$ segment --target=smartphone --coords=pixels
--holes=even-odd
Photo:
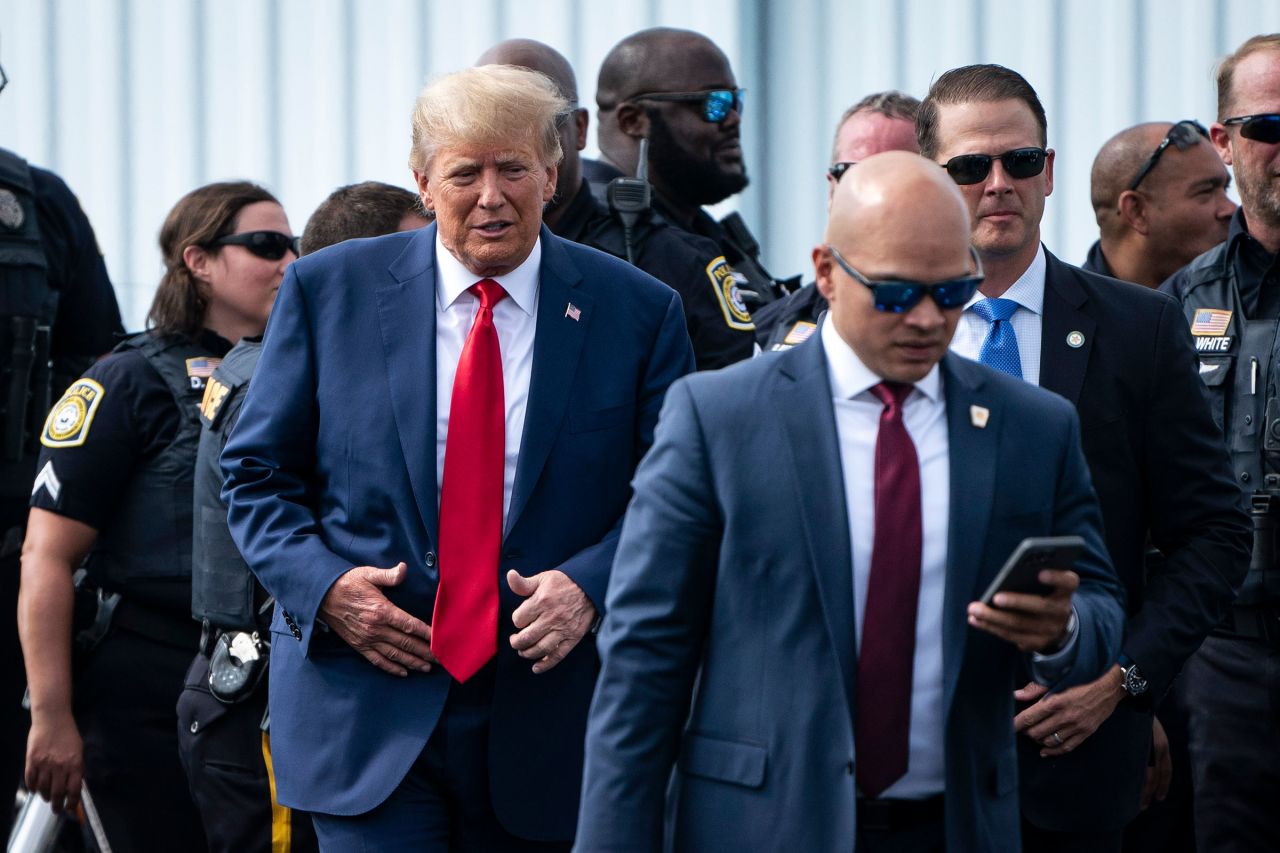
[[[1023,540],[1010,556],[980,599],[983,604],[990,605],[995,594],[1001,591],[1047,595],[1053,590],[1038,580],[1039,571],[1048,568],[1067,570],[1073,569],[1076,560],[1084,550],[1085,542],[1079,535],[1052,537],[1029,537]]]

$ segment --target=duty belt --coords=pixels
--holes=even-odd
[[[1237,606],[1233,606],[1217,632],[1231,636],[1256,640],[1275,646],[1280,646],[1280,610],[1267,606]]]

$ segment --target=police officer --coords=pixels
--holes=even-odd
[[[759,245],[736,213],[718,223],[702,206],[717,203],[743,190],[749,183],[740,142],[740,128],[743,99],[726,56],[713,42],[697,32],[659,27],[633,33],[613,47],[602,63],[597,90],[600,149],[607,163],[596,164],[593,173],[598,176],[639,175],[641,139],[648,139],[648,174],[655,190],[653,208],[675,227],[712,239],[738,276],[743,298],[750,311],[799,288],[801,278],[776,279],[761,265]]]
[[[1251,506],[1254,522],[1254,545],[1250,569],[1229,617],[1184,666],[1198,849],[1226,853],[1274,849],[1280,834],[1280,722],[1274,699],[1280,692],[1280,567],[1276,533],[1280,517],[1280,303],[1280,190],[1275,177],[1280,161],[1280,33],[1252,37],[1222,62],[1217,73],[1218,117],[1209,134],[1224,162],[1232,167],[1242,205],[1232,217],[1226,241],[1202,254],[1160,286],[1181,302],[1200,356],[1200,375],[1207,388],[1214,414],[1226,437],[1236,478]]]
[[[673,226],[649,206],[649,186],[642,180],[622,180],[632,204],[612,211],[594,196],[582,172],[580,152],[586,145],[589,117],[586,110],[576,107],[560,128],[564,157],[558,169],[556,197],[544,212],[544,223],[557,235],[624,258],[680,293],[698,370],[715,369],[750,357],[754,350],[752,317],[739,285],[741,279],[714,241]],[[493,46],[482,55],[476,64],[514,64],[540,72],[551,79],[570,103],[577,105],[576,80],[569,62],[550,46],[528,39],[512,39]],[[622,203],[614,192],[614,204]]]
[[[861,160],[883,151],[902,150],[918,153],[915,131],[915,119],[920,102],[914,97],[892,90],[868,95],[845,111],[838,124],[833,145],[831,164],[826,173],[829,202],[841,177]],[[789,295],[766,305],[754,314],[757,340],[763,351],[782,351],[803,342],[815,331],[821,314],[827,310],[827,303],[812,282]]]
[[[286,265],[295,257],[295,242],[281,206],[269,193],[251,183],[215,183],[190,192],[172,209],[159,235],[166,270],[149,313],[150,331],[128,338],[69,387],[45,420],[23,556],[18,620],[30,688],[32,723],[28,742],[26,778],[28,788],[51,801],[56,810],[75,808],[85,780],[113,850],[204,850],[204,836],[178,760],[174,705],[201,628],[190,619],[192,480],[199,431],[198,408],[207,378],[235,339],[261,332]],[[73,625],[73,573],[83,561],[87,573],[79,591],[95,606]]]
[[[208,381],[200,407],[201,430],[195,468],[191,603],[193,616],[202,623],[200,647],[187,673],[185,686],[177,704],[179,751],[212,853],[284,853],[313,850],[318,846],[309,816],[276,803],[270,753],[267,679],[271,601],[245,564],[231,538],[220,493],[223,479],[217,461],[235,424],[262,347],[262,336],[243,337],[219,364]],[[303,251],[309,253],[343,240],[414,229],[427,224],[417,195],[401,187],[370,181],[336,189],[314,212],[300,240]]]
[[[6,801],[21,779],[27,723],[20,702],[25,684],[16,620],[20,553],[39,444],[38,435],[53,394],[65,387],[98,356],[110,350],[123,330],[117,301],[90,224],[74,194],[56,174],[31,166],[16,153],[0,148],[0,647],[8,650],[0,664],[0,800]],[[0,827],[7,836],[9,809],[0,810]],[[0,91],[8,81],[0,66]]]

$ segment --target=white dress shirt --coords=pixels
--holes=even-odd
[[[943,620],[949,522],[950,461],[944,389],[937,365],[916,386],[903,405],[903,422],[915,446],[920,465],[922,525],[921,580],[917,608],[907,773],[882,793],[885,798],[926,798],[943,792],[945,783],[943,694]],[[868,390],[882,381],[861,362],[829,321],[822,324],[820,336],[827,357],[849,519],[858,650],[860,650],[874,533],[874,469],[875,447],[883,404]]]
[[[1001,297],[1015,301],[1019,306],[1010,321],[1017,339],[1023,379],[1033,384],[1039,384],[1045,279],[1047,264],[1042,244],[1030,265]],[[950,348],[962,356],[978,362],[981,349],[991,324],[970,310],[972,305],[986,297],[980,292],[976,292],[959,319]]]
[[[505,414],[505,447],[503,527],[505,531],[528,402],[536,325],[541,247],[539,238],[526,261],[507,275],[493,278],[508,294],[493,309],[502,362]],[[469,271],[442,245],[438,233],[435,246],[436,340],[436,392],[437,496],[442,483],[453,385],[457,365],[480,305],[479,298],[468,289],[482,279]]]

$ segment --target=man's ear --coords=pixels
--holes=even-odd
[[[648,114],[645,110],[636,104],[628,102],[624,102],[616,107],[617,124],[624,134],[635,139],[648,138],[650,130],[650,122]]]
[[[832,299],[834,289],[831,279],[831,271],[833,263],[831,254],[825,245],[818,245],[813,248],[811,255],[815,271],[816,285],[820,294],[830,303]]]
[[[1210,140],[1224,164],[1229,167],[1233,166],[1233,154],[1230,142],[1230,134],[1226,126],[1217,121],[1210,126]]]
[[[573,120],[575,122],[576,136],[575,144],[578,151],[585,150],[588,140],[589,118],[589,113],[587,109],[580,108],[574,111]]]
[[[1119,214],[1124,220],[1130,229],[1147,237],[1150,231],[1150,224],[1148,216],[1149,201],[1140,193],[1132,190],[1124,190],[1118,200],[1118,206]]]
[[[429,187],[429,183],[427,174],[413,170],[413,174],[415,182],[419,190],[419,196],[424,209],[434,214],[434,204]]]

